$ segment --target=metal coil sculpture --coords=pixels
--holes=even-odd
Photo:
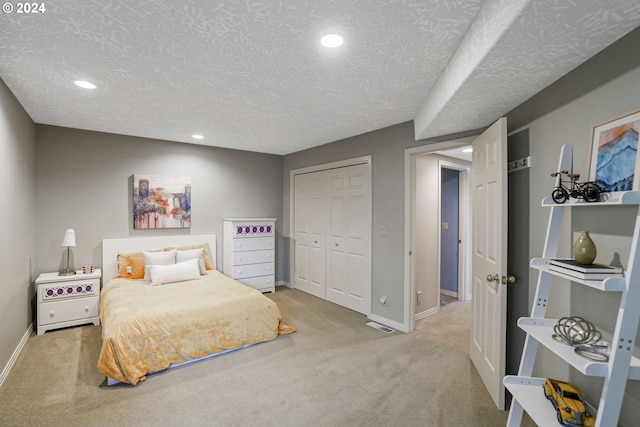
[[[551,336],[555,340],[574,347],[574,351],[581,356],[591,360],[607,362],[609,358],[605,352],[608,347],[607,345],[600,344],[602,337],[601,332],[597,330],[593,324],[580,316],[562,317],[553,328],[555,333]]]

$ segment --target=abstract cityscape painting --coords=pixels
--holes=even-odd
[[[133,221],[134,229],[186,228],[191,228],[191,177],[172,177],[149,175],[133,175]]]
[[[639,190],[638,155],[638,144],[640,129],[640,111],[639,111],[594,127],[591,151],[591,158],[589,174],[589,180],[594,181],[606,192],[615,192],[635,190]]]

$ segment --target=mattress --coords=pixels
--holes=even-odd
[[[260,292],[224,275],[216,270],[210,270],[199,279],[153,286],[141,279],[114,278],[105,284],[101,292],[100,309],[103,342],[97,368],[107,377],[120,382],[135,384],[145,379],[148,374],[166,369],[173,365],[221,352],[275,339],[280,334],[290,333],[296,330],[284,323],[278,306]]]

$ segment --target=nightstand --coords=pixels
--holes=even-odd
[[[41,274],[36,281],[37,291],[37,336],[49,330],[90,323],[100,325],[99,310],[100,288],[101,269],[97,269],[91,273],[85,274],[79,271],[75,275],[67,276],[60,276],[57,272]]]

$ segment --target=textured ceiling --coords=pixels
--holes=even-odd
[[[278,154],[285,154],[414,119],[417,139],[479,128],[487,125],[633,29],[640,25],[640,3],[636,0],[288,0],[161,0],[149,1],[53,0],[45,2],[46,12],[37,14],[0,13],[0,75],[36,123]],[[345,45],[332,51],[322,47],[318,39],[329,31],[343,35]],[[72,85],[76,79],[89,79],[99,87],[88,92]],[[206,136],[199,142],[190,137],[194,132]]]

